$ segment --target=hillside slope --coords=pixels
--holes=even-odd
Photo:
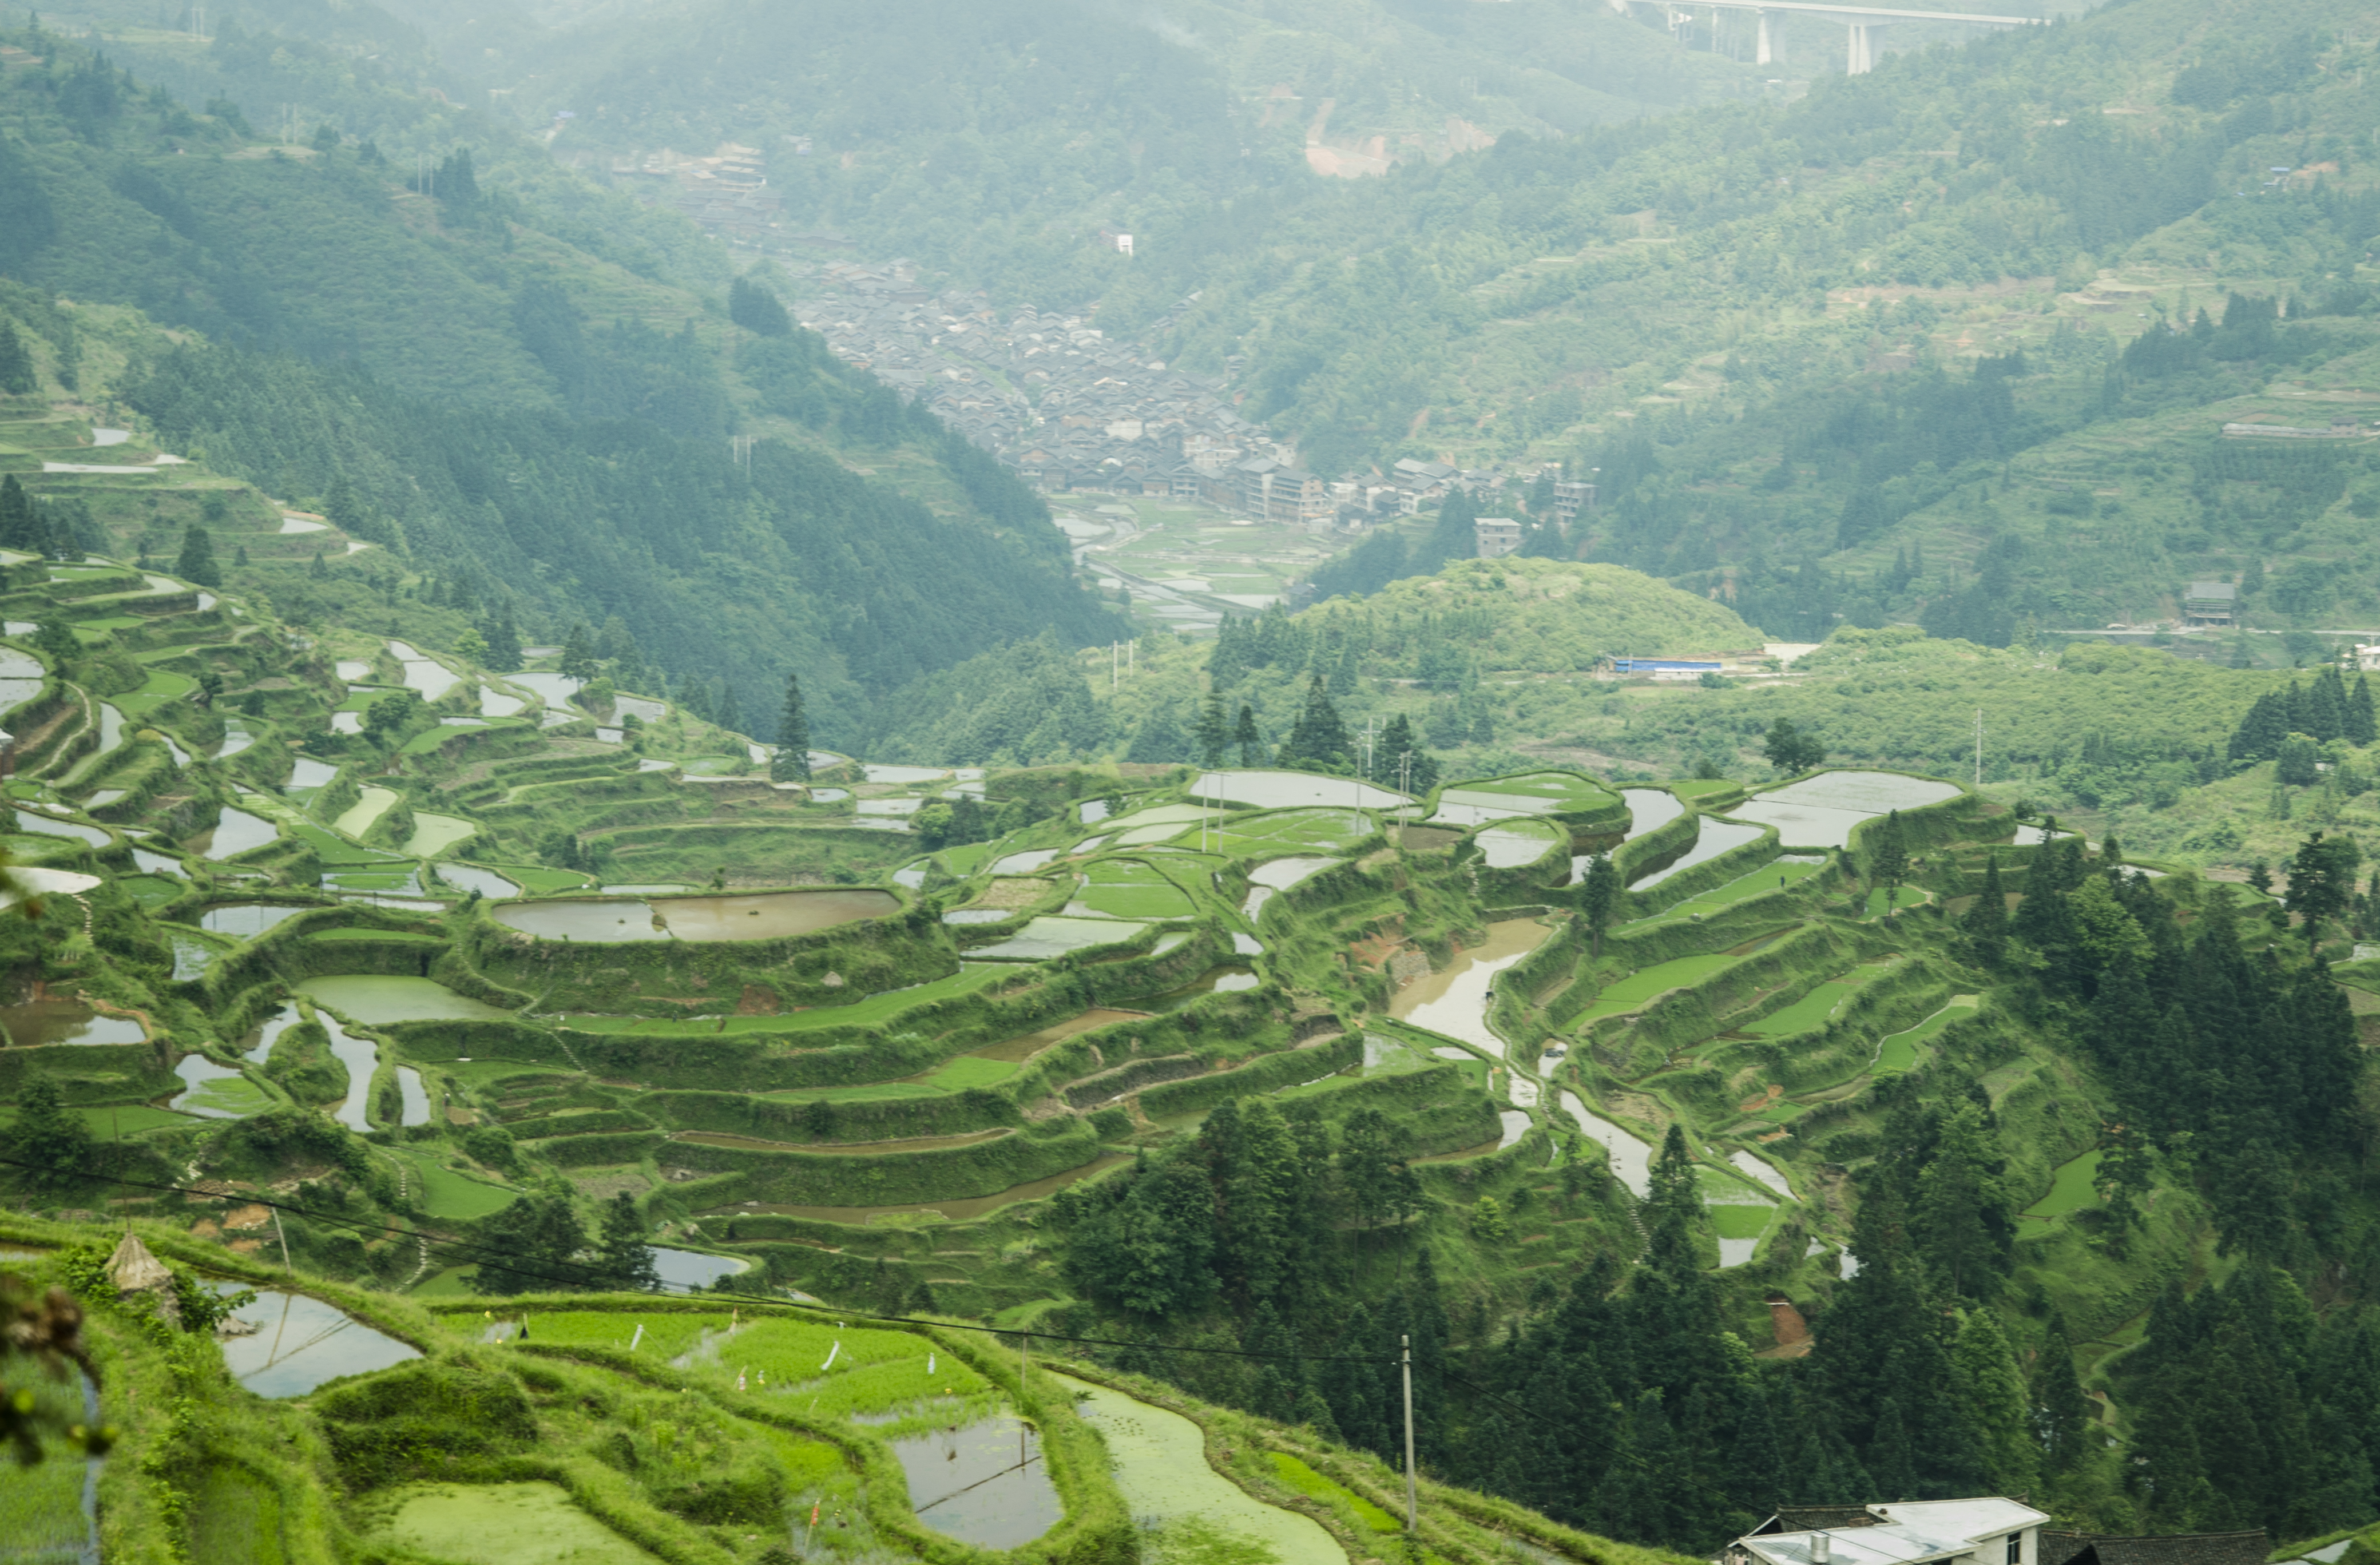
[[[769,710],[791,672],[812,682],[827,737],[866,701],[928,670],[1047,628],[1077,644],[1112,635],[1111,617],[1072,582],[1064,541],[1042,503],[1004,470],[866,373],[840,364],[759,290],[736,323],[718,297],[648,278],[547,232],[516,195],[477,188],[468,150],[444,158],[436,197],[409,190],[371,144],[257,145],[229,106],[201,119],[62,39],[15,34],[40,63],[0,69],[16,127],[0,140],[0,203],[14,216],[0,242],[6,308],[32,348],[32,384],[138,412],[152,443],[199,450],[285,504],[337,510],[340,524],[418,570],[468,580],[475,598],[506,604],[533,637],[619,619],[650,664],[680,681],[730,681],[747,710]],[[85,361],[74,315],[55,298],[136,307],[159,327],[207,334],[205,345],[117,321],[109,349]],[[143,518],[154,529],[175,526],[179,510]]]

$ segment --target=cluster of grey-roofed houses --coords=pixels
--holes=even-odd
[[[2051,1518],[2017,1498],[1982,1498],[1880,1503],[1860,1506],[1787,1507],[1722,1551],[1714,1565],[2264,1565],[2271,1544],[2263,1531],[2143,1536],[2091,1534],[2050,1528]],[[2334,1565],[2349,1546],[2343,1542],[2288,1565]]]
[[[815,275],[835,288],[801,300],[799,315],[844,361],[864,367],[905,395],[924,401],[949,427],[999,457],[1044,491],[1087,491],[1200,501],[1261,521],[1347,531],[1376,518],[1413,515],[1458,487],[1492,491],[1506,475],[1407,457],[1382,473],[1325,478],[1299,466],[1294,449],[1235,413],[1220,384],[1170,367],[1076,316],[1043,313],[1027,304],[1003,315],[983,292],[932,292],[917,285],[908,262],[877,267],[853,262],[825,266]],[[1591,484],[1558,484],[1557,503],[1572,512],[1593,502]],[[1506,549],[1482,532],[1482,552],[1508,552],[1521,541],[1516,529]],[[1153,322],[1142,334],[1161,338],[1171,317]]]
[[[1250,519],[1348,532],[1379,518],[1414,515],[1456,488],[1492,492],[1508,475],[1408,457],[1385,471],[1325,478],[1302,467],[1293,448],[1236,414],[1220,383],[1175,370],[1076,316],[1043,313],[1028,305],[1002,313],[983,292],[934,292],[919,285],[914,262],[846,261],[810,268],[798,257],[851,246],[835,237],[788,232],[759,149],[726,142],[707,158],[664,151],[614,161],[610,173],[736,246],[777,254],[826,286],[800,300],[797,313],[844,361],[864,367],[906,396],[921,400],[964,437],[1002,459],[1044,492],[1087,491],[1205,502]],[[1480,553],[1491,556],[1518,549],[1523,523],[1493,516],[1481,525]],[[1556,503],[1565,521],[1594,503],[1592,484],[1558,484]],[[1130,254],[1131,236],[1100,229],[1096,242]],[[1137,334],[1160,340],[1174,322],[1170,312]],[[790,155],[808,155],[808,138],[786,137]]]

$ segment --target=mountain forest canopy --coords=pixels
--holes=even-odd
[[[12,816],[0,856],[0,1550],[34,1558],[505,1565],[533,1551],[687,1565],[1690,1565],[1790,1508],[2014,1496],[2076,1547],[2353,1564],[2380,1548],[2380,37],[2348,0],[2133,0],[1999,29],[1900,18],[1855,75],[1834,20],[1562,0],[958,3],[261,0],[224,10],[88,0],[69,14],[0,12],[0,691]]]

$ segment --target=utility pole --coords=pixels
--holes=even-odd
[[[1412,1386],[1412,1360],[1409,1334],[1401,1338],[1402,1345],[1402,1369],[1404,1420],[1404,1459],[1407,1497],[1407,1529],[1408,1534],[1417,1532],[1417,1506]]]
[[[1413,752],[1409,748],[1399,754],[1399,791],[1401,795],[1399,808],[1399,846],[1402,848],[1409,825],[1409,812],[1411,805]]]

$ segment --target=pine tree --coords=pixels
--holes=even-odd
[[[94,1136],[81,1115],[65,1105],[60,1086],[48,1074],[30,1074],[18,1092],[15,1121],[0,1138],[6,1156],[30,1167],[17,1171],[25,1183],[39,1190],[63,1190],[76,1186],[88,1178]]]
[[[2227,748],[2228,758],[2235,762],[2269,759],[2276,756],[2290,730],[2286,701],[2276,693],[2266,692],[2256,698],[2229,739]]]
[[[810,746],[809,732],[797,675],[789,673],[771,770],[772,780],[808,782],[812,774],[808,758]]]
[[[0,393],[14,394],[30,394],[38,390],[39,382],[31,355],[11,321],[0,318]]]
[[[1239,709],[1231,741],[1239,749],[1239,765],[1245,769],[1258,765],[1258,754],[1261,739],[1251,706],[1244,702]]]
[[[656,1292],[661,1285],[650,1247],[646,1241],[643,1219],[628,1193],[616,1193],[603,1209],[601,1230],[597,1250],[597,1266],[610,1287]]]
[[[2037,1481],[2041,1456],[2032,1428],[2029,1401],[2012,1353],[1995,1314],[1986,1306],[1970,1310],[1960,1326],[1951,1356],[1951,1390],[1969,1439],[1977,1450],[1990,1492],[2006,1495],[2030,1492]]]
[[[734,734],[741,734],[743,729],[741,713],[732,686],[723,677],[718,685],[715,722],[717,725]]]
[[[520,642],[509,606],[500,605],[480,626],[488,649],[484,666],[495,673],[516,672],[521,669],[524,660]]]
[[[0,548],[37,553],[44,552],[46,536],[35,515],[34,503],[13,473],[0,478]]]
[[[1408,572],[1419,575],[1433,574],[1451,561],[1475,558],[1477,553],[1477,505],[1469,491],[1458,489],[1447,495],[1441,503],[1437,521],[1430,534],[1415,547]]]
[[[70,661],[81,654],[82,648],[70,622],[61,618],[42,622],[36,639],[36,646],[50,661],[54,670],[62,672]]]
[[[762,336],[786,337],[793,335],[794,324],[783,303],[772,290],[752,278],[739,277],[731,282],[728,308],[730,320],[736,325]]]
[[[222,584],[221,569],[213,555],[211,534],[203,525],[193,524],[186,528],[175,574],[197,586],[212,588]]]
[[[1961,918],[1962,927],[1981,956],[1987,962],[1996,962],[2002,952],[2009,927],[2005,893],[1995,851],[1988,855],[1983,886],[1975,901]]]
[[[2346,734],[2348,697],[2337,664],[2330,664],[2324,667],[2312,684],[2307,696],[2307,724],[2303,731],[2324,744],[2341,737]]]
[[[1885,889],[1888,913],[1897,916],[1897,900],[1910,867],[1905,831],[1897,809],[1880,822],[1873,822],[1863,833],[1869,879]]]
[[[1201,702],[1191,730],[1192,737],[1196,746],[1201,765],[1209,769],[1219,766],[1232,736],[1220,696],[1210,691]]]
[[[1882,1402],[1864,1460],[1878,1496],[1898,1499],[1913,1498],[1917,1492],[1914,1452],[1906,1429],[1899,1399],[1888,1396]]]
[[[1352,763],[1352,742],[1345,726],[1330,698],[1324,679],[1318,674],[1311,678],[1305,701],[1280,758],[1285,762],[1311,766],[1346,766]]]
[[[2088,1452],[2095,1410],[2081,1384],[2062,1313],[2053,1309],[2049,1325],[2035,1360],[2030,1389],[2033,1425],[2041,1431],[2045,1473],[2054,1477],[2071,1472]]]
[[[2380,738],[2380,725],[2375,724],[2374,702],[2369,688],[2367,676],[2360,672],[2346,706],[2344,736],[2359,747],[2370,745]]]
[[[1617,910],[1622,889],[1620,874],[1608,853],[1598,853],[1590,859],[1584,880],[1581,905],[1592,939],[1592,955],[1599,959],[1601,940]]]
[[[567,633],[560,655],[558,669],[564,677],[585,683],[593,679],[597,671],[589,635],[584,623],[574,623]]]

